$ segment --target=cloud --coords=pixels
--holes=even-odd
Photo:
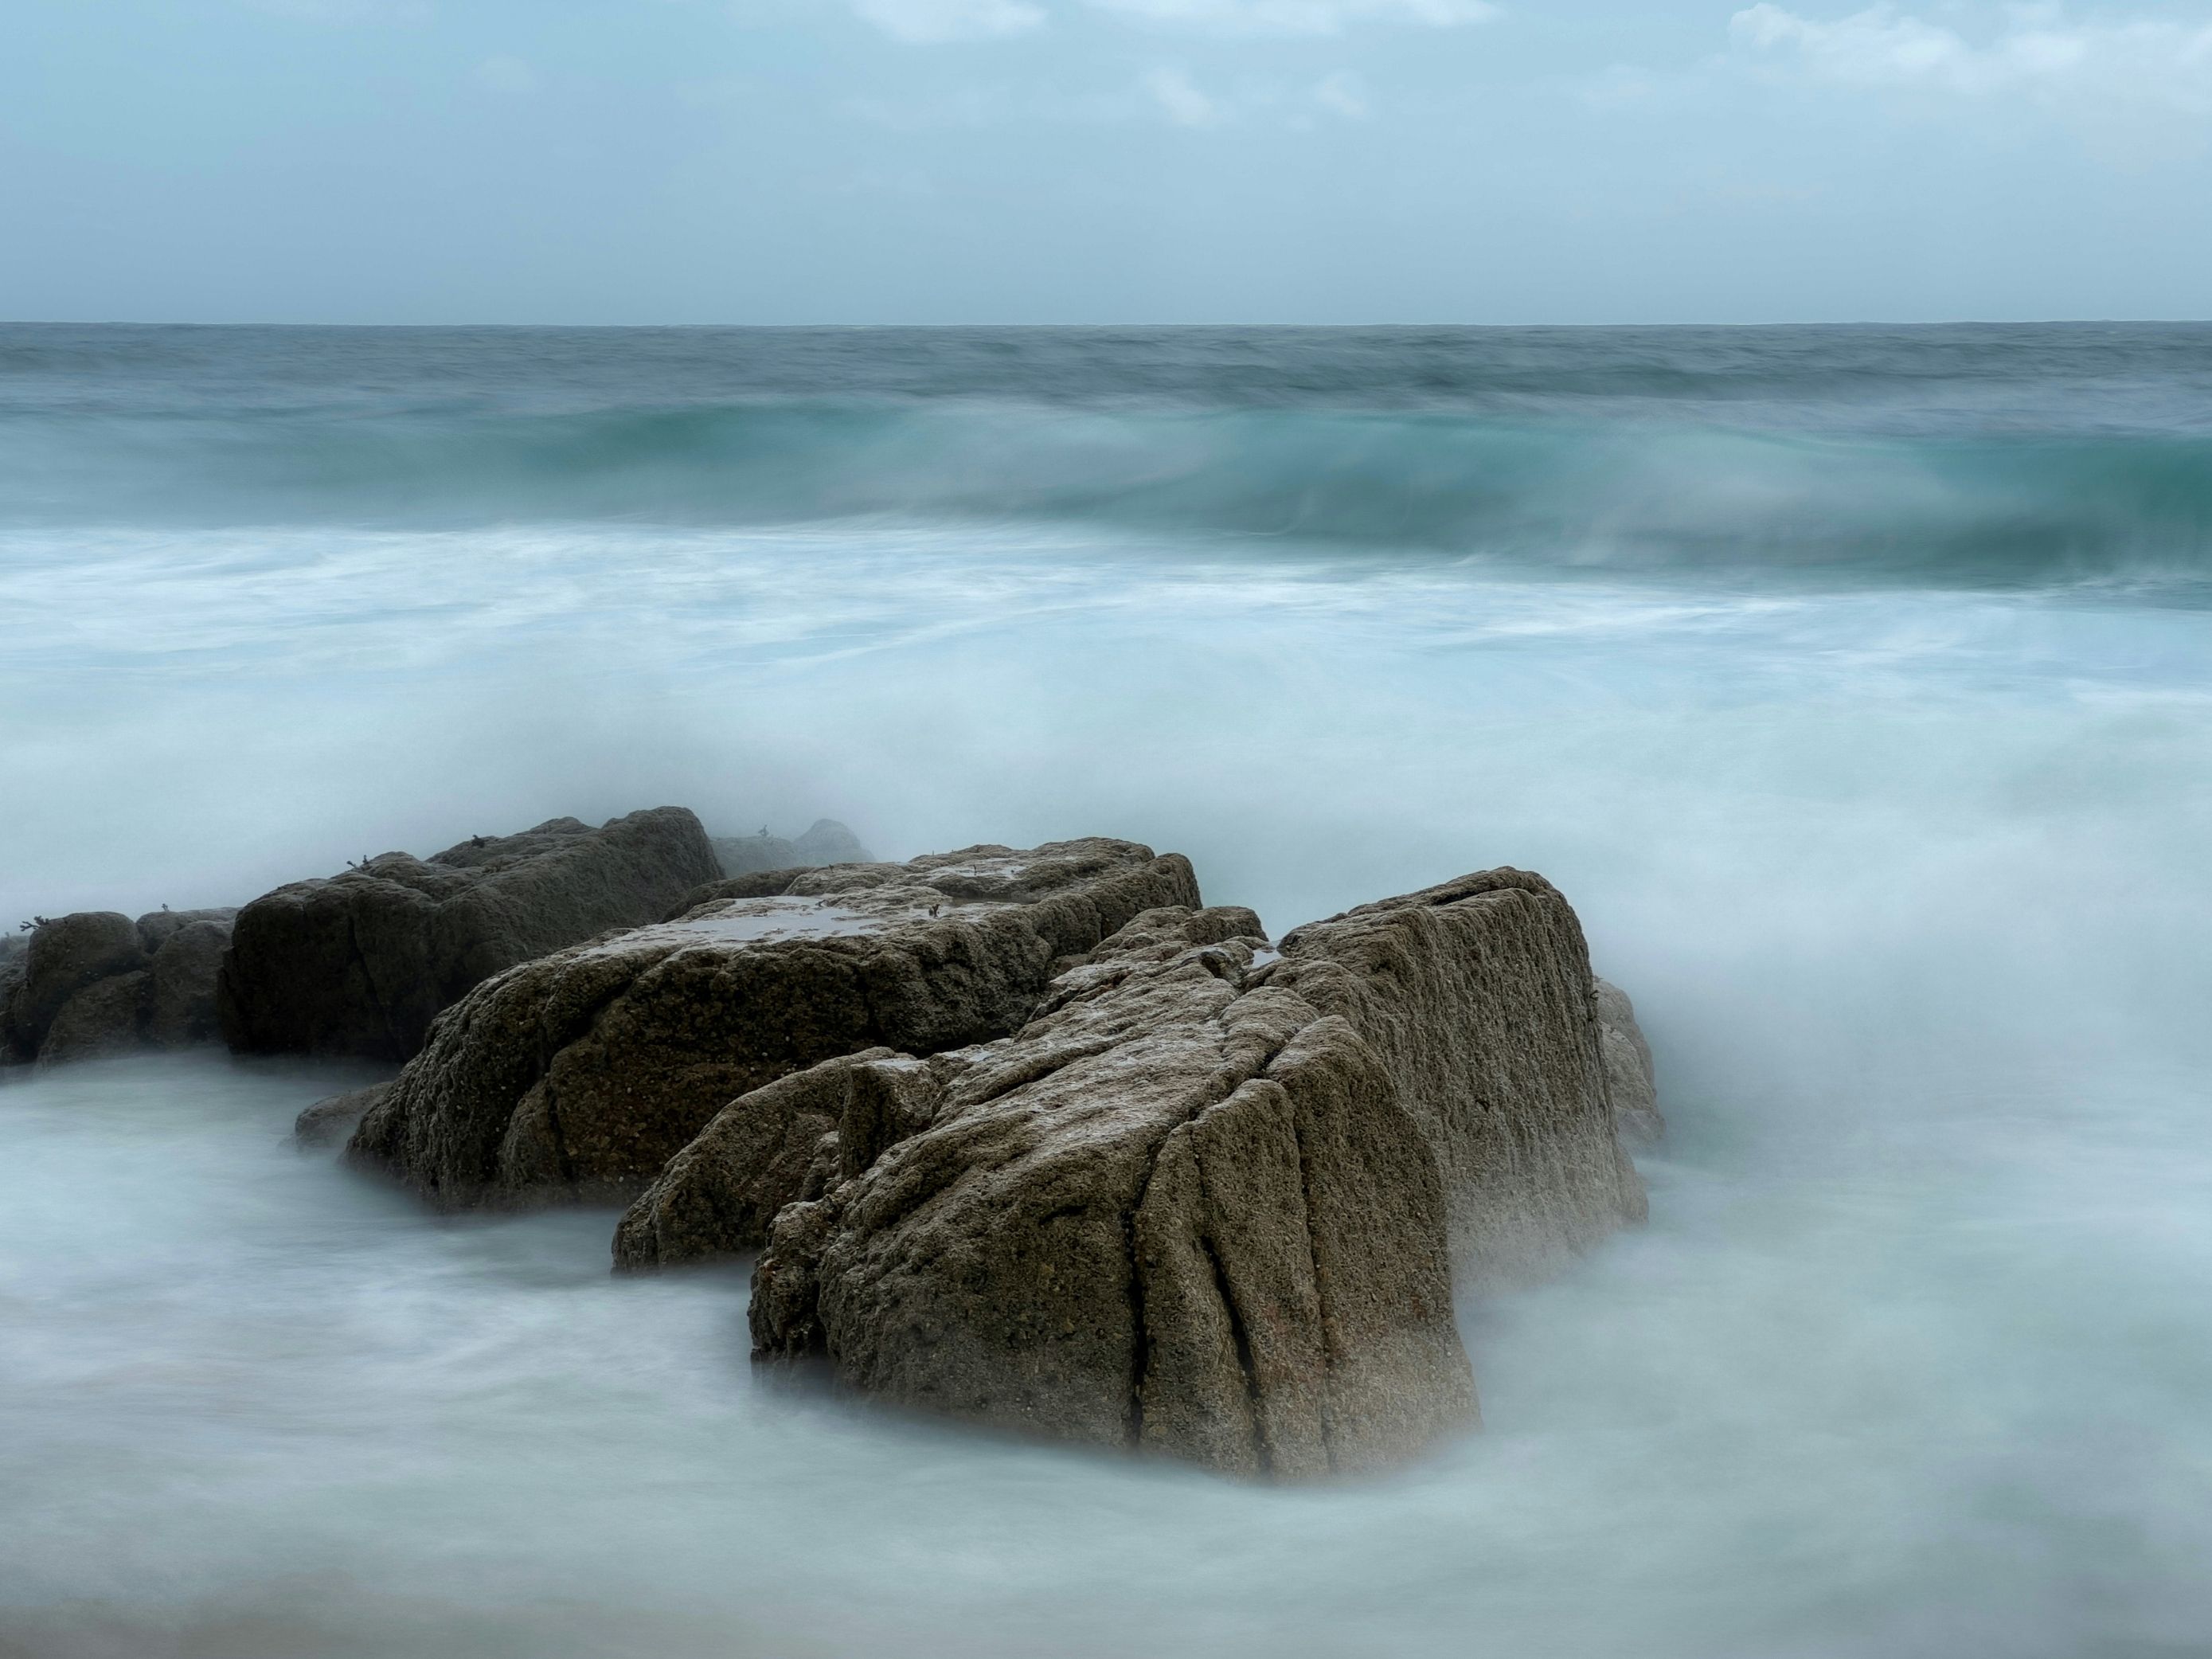
[[[2188,23],[2165,18],[2073,20],[2058,6],[2015,7],[2000,27],[1978,42],[1954,28],[1881,4],[1834,21],[1812,20],[1766,0],[1734,15],[1729,33],[1737,48],[1763,67],[1792,70],[1827,83],[1871,89],[1919,91],[1966,100],[2022,95],[2051,105],[2126,107],[2149,102],[2193,112],[2212,111],[2212,23]]]
[[[1323,78],[1314,88],[1314,100],[1326,112],[1351,119],[1364,119],[1370,113],[1364,84],[1358,76],[1344,71],[1338,71]]]
[[[1085,0],[1093,9],[1154,24],[1218,33],[1329,35],[1362,21],[1392,21],[1434,27],[1458,27],[1490,21],[1501,12],[1490,0]]]
[[[1164,116],[1172,124],[1193,128],[1218,125],[1225,114],[1220,104],[1200,89],[1185,71],[1174,66],[1154,69],[1143,78],[1142,87]]]
[[[1000,38],[1024,33],[1041,27],[1047,19],[1042,8],[1029,0],[854,0],[854,11],[896,40],[914,43],[938,43],[957,40]]]

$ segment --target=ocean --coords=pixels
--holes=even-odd
[[[881,856],[1105,833],[1190,854],[1211,902],[1252,904],[1273,929],[1499,863],[1543,871],[1577,903],[1599,969],[1632,994],[1656,1053],[1670,1137],[1642,1158],[1652,1215],[1550,1285],[1462,1307],[1486,1428],[1389,1479],[1278,1490],[921,1423],[775,1385],[748,1367],[743,1269],[614,1281],[605,1211],[447,1218],[283,1143],[293,1114],[365,1073],[205,1054],[65,1067],[0,1089],[0,1656],[1474,1655],[1708,1659],[2212,1655],[2212,325],[1914,328],[925,330],[0,328],[0,918],[230,903],[373,853],[677,803],[726,835],[841,818]]]

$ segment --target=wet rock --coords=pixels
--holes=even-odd
[[[143,948],[149,957],[157,955],[170,939],[186,927],[203,923],[219,924],[226,938],[239,911],[234,907],[173,911],[166,908],[140,916],[135,923]]]
[[[1602,1050],[1615,1118],[1624,1139],[1635,1145],[1654,1144],[1663,1136],[1665,1124],[1658,1104],[1655,1072],[1650,1049],[1637,1023],[1630,998],[1616,986],[1601,977],[1595,983]]]
[[[1495,870],[1298,929],[1276,951],[1201,920],[1146,916],[1059,977],[1038,1013],[1013,1037],[904,1064],[908,1097],[860,1174],[832,1181],[824,1144],[793,1200],[776,1214],[756,1273],[750,1319],[759,1356],[823,1355],[844,1382],[884,1401],[1081,1442],[1158,1451],[1227,1472],[1291,1478],[1390,1464],[1476,1419],[1473,1379],[1451,1314],[1455,1249],[1463,1280],[1487,1285],[1528,1277],[1642,1213],[1641,1188],[1615,1137],[1587,955],[1571,908],[1540,877]],[[649,1223],[738,1178],[726,1119],[697,1153],[728,1164],[711,1182],[672,1166],[668,1182],[624,1220],[635,1256]],[[837,1087],[793,1080],[792,1100],[836,1101]],[[851,1167],[842,1116],[834,1137],[838,1170]],[[848,1073],[900,1066],[896,1057],[868,1056]]]
[[[141,1051],[147,1046],[146,1026],[151,997],[152,975],[142,969],[106,976],[80,990],[64,1004],[46,1030],[37,1051],[36,1066],[40,1072],[62,1063],[118,1056]]]
[[[147,957],[135,923],[118,912],[80,912],[41,923],[31,933],[23,958],[22,975],[7,1007],[5,1043],[21,1060],[37,1057],[63,1007],[79,994],[100,981],[143,969]]]
[[[347,1054],[402,1060],[418,1050],[434,1018],[471,988],[500,971],[607,931],[654,921],[690,890],[715,878],[719,870],[703,830],[688,810],[664,808],[630,814],[595,829],[573,818],[556,819],[514,836],[471,838],[425,860],[389,852],[334,878],[295,883],[256,900],[239,913],[217,991],[222,1034],[234,1049]]]
[[[1028,1018],[1060,958],[1091,949],[1134,915],[1163,903],[1194,903],[1197,889],[1187,861],[1128,842],[1089,839],[1018,851],[982,847],[897,865],[842,866],[802,872],[772,896],[715,900],[672,922],[635,930],[526,963],[482,986],[442,1018],[391,1096],[364,1121],[348,1153],[360,1164],[386,1168],[441,1204],[636,1196],[727,1103],[790,1072],[880,1046],[923,1054],[1004,1034]]]
[[[146,1029],[147,1042],[156,1047],[173,1048],[213,1041],[219,1036],[216,994],[220,969],[231,937],[230,912],[204,913],[179,925],[161,927],[149,936],[160,939],[149,963],[150,984]],[[141,936],[149,936],[145,919],[141,920]],[[165,924],[169,915],[192,913],[164,913]]]
[[[349,1138],[364,1115],[388,1093],[392,1084],[386,1082],[321,1100],[303,1109],[295,1119],[293,1139],[303,1149],[339,1146]]]
[[[848,827],[830,819],[820,819],[799,837],[787,839],[767,835],[714,838],[713,846],[723,876],[732,878],[763,872],[818,867],[830,865],[873,862],[873,859]]]

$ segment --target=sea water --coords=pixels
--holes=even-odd
[[[727,835],[841,817],[881,855],[1112,833],[1192,854],[1211,902],[1253,904],[1273,928],[1492,864],[1540,869],[1577,902],[1599,968],[1634,995],[1656,1054],[1670,1137],[1642,1158],[1652,1215],[1545,1288],[1462,1308],[1486,1428],[1388,1479],[1281,1490],[915,1421],[757,1377],[747,1364],[744,1268],[614,1280],[607,1211],[449,1218],[283,1143],[297,1109],[369,1073],[201,1053],[59,1069],[0,1090],[0,1655],[1553,1655],[1709,1659],[2212,1652],[2212,328],[1922,330],[345,331],[7,327],[0,353],[0,916],[228,903],[369,854],[674,802]]]

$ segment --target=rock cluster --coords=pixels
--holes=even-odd
[[[20,949],[0,961],[0,1059],[42,1066],[205,1042],[216,1036],[216,988],[220,963],[230,936],[234,910],[155,911],[136,920],[115,912],[79,912],[37,924]]]
[[[348,1149],[354,1163],[386,1169],[442,1205],[635,1196],[732,1097],[817,1062],[879,1046],[923,1054],[1006,1034],[1027,1018],[1061,959],[1091,950],[1137,913],[1161,904],[1195,904],[1198,892],[1188,861],[1125,842],[1086,839],[1021,851],[990,846],[911,860],[779,873],[763,883],[776,890],[710,898],[675,920],[556,952],[489,980],[441,1017],[390,1095],[368,1115]]]
[[[239,914],[217,999],[223,1035],[234,1049],[406,1060],[419,1049],[436,1014],[492,975],[607,931],[657,921],[690,890],[720,876],[712,846],[695,815],[682,808],[658,808],[613,820],[596,829],[574,818],[555,819],[515,836],[476,836],[422,860],[403,853],[383,853],[335,877],[295,883],[257,899]]]
[[[295,1137],[395,1176],[442,1207],[621,1200],[615,1265],[634,1272],[757,1252],[750,1318],[757,1359],[823,1366],[845,1388],[893,1405],[1255,1477],[1301,1478],[1394,1464],[1479,1418],[1454,1296],[1538,1279],[1644,1212],[1643,1188],[1625,1147],[1661,1133],[1650,1055],[1626,994],[1593,975],[1574,911],[1540,876],[1493,869],[1298,927],[1272,945],[1252,911],[1205,905],[1186,860],[1101,838],[872,862],[839,825],[733,855],[678,808],[588,825],[567,818],[418,860],[392,853],[225,912],[69,915],[0,954],[0,1049],[37,1063],[224,1034],[234,1046],[404,1060],[398,1078],[308,1107]]]

